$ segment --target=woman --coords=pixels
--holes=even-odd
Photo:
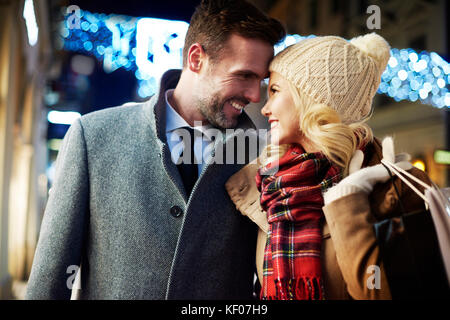
[[[373,33],[347,41],[341,38],[331,36],[308,39],[287,48],[276,56],[270,65],[269,98],[261,113],[268,118],[271,128],[271,143],[263,155],[230,178],[226,185],[227,191],[239,210],[260,226],[257,245],[257,272],[262,287],[260,298],[265,299],[391,299],[390,293],[372,226],[373,221],[394,214],[397,200],[387,174],[364,183],[348,183],[348,179],[332,188],[325,207],[322,193],[349,173],[350,162],[354,154],[358,155],[353,162],[366,167],[371,166],[378,170],[382,154],[380,142],[373,138],[371,129],[363,122],[370,116],[372,101],[389,58],[389,46],[383,38]],[[406,188],[400,188],[400,197],[411,206],[417,208],[422,205],[421,200]],[[376,286],[369,285],[371,266],[378,266]],[[392,141],[387,139],[388,153],[390,158],[394,159]],[[417,170],[411,172],[422,179],[427,178]],[[400,162],[401,168],[410,169],[408,163]],[[384,183],[373,190],[373,185],[380,180]]]

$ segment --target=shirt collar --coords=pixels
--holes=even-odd
[[[179,115],[171,105],[169,102],[168,97],[173,94],[174,89],[170,89],[165,92],[166,112],[166,133],[168,133],[182,127],[190,127],[188,123]]]

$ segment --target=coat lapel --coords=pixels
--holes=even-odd
[[[162,76],[159,90],[147,103],[145,113],[150,121],[152,130],[154,130],[154,134],[156,135],[159,147],[158,151],[167,174],[169,178],[174,184],[177,190],[182,194],[183,198],[187,201],[183,183],[180,175],[176,166],[172,161],[170,151],[166,139],[165,126],[166,120],[165,103],[165,93],[167,90],[175,88],[179,80],[181,70],[169,70]]]
[[[212,167],[216,164],[215,157],[219,154],[223,154],[223,165],[225,165],[226,155],[225,153],[228,145],[232,143],[233,139],[239,139],[241,135],[245,135],[245,130],[250,129],[255,129],[254,124],[247,115],[248,114],[243,113],[240,118],[237,126],[238,127],[230,130],[220,130],[220,139],[215,139],[212,153],[212,157],[210,161],[206,164],[199,177],[194,187],[192,195],[196,189],[196,186],[210,179],[215,179],[211,175]],[[236,154],[234,154],[233,165],[237,164],[236,158]],[[248,152],[248,146],[243,152]]]

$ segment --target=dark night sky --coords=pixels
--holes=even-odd
[[[81,9],[96,13],[115,14],[120,14],[139,17],[150,17],[175,20],[181,20],[189,22],[189,20],[200,0],[120,0],[69,0],[69,5],[78,5]]]

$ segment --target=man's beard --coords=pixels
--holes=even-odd
[[[225,103],[231,99],[226,100],[222,100],[218,93],[217,93],[206,99],[197,99],[197,107],[201,113],[209,122],[212,126],[220,128],[235,128],[238,122],[238,117],[230,119],[227,118],[223,110]]]

